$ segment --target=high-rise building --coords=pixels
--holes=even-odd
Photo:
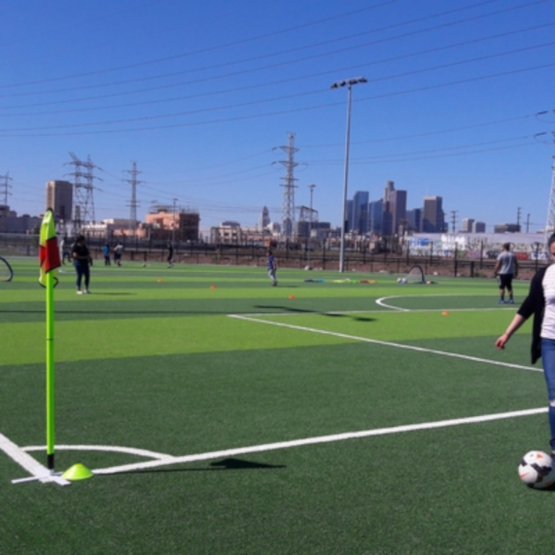
[[[375,201],[368,202],[368,230],[372,233],[380,236],[383,232],[383,199]]]
[[[445,225],[444,214],[442,206],[442,197],[438,196],[431,196],[427,197],[424,197],[424,201],[422,223],[422,231],[432,233],[440,233],[444,232],[446,227]]]
[[[400,233],[400,229],[406,228],[407,224],[406,209],[407,191],[401,190],[395,190],[390,193],[389,198],[389,209],[391,213],[392,229],[392,234],[395,235]]]
[[[261,230],[266,228],[271,222],[268,209],[265,205],[262,210],[261,215],[259,219],[258,228]]]
[[[55,220],[66,222],[72,219],[73,211],[73,186],[71,182],[55,180],[46,183],[46,209],[51,208],[54,213]]]
[[[345,221],[343,224],[345,227],[345,232],[353,231],[354,227],[354,209],[353,211],[354,204],[353,200],[347,200],[346,206],[346,210]]]
[[[475,220],[471,218],[466,218],[462,220],[462,227],[461,231],[465,233],[469,233],[472,232],[473,226]]]
[[[472,228],[472,232],[475,233],[485,233],[486,229],[486,224],[483,222],[479,222],[475,221],[477,222],[473,222]]]
[[[408,230],[415,232],[420,232],[422,228],[422,209],[418,208],[414,208],[416,209],[407,210],[406,215]]]
[[[393,181],[387,181],[384,189],[383,220],[383,234],[389,236],[398,234],[400,226],[406,226],[406,208],[407,192],[402,190],[396,190]]]
[[[365,234],[368,230],[368,211],[369,193],[359,191],[353,196],[352,209],[353,213],[352,230],[353,230],[360,234]]]

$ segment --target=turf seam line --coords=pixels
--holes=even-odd
[[[229,315],[229,317],[241,320],[254,322],[303,331],[337,337],[345,339],[398,348],[456,358],[505,367],[524,370],[528,371],[543,372],[543,369],[487,359],[460,354],[447,352],[410,345],[402,344],[368,338],[313,328],[279,322],[274,322],[236,314],[234,315]]]

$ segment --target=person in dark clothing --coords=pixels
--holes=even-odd
[[[531,281],[529,293],[525,299],[503,335],[498,338],[495,344],[498,349],[504,349],[511,336],[515,333],[530,316],[534,316],[532,332],[531,359],[533,364],[541,357],[548,393],[549,405],[548,409],[551,438],[550,442],[553,456],[555,456],[555,263],[541,269],[534,275]],[[553,260],[555,260],[555,233],[549,238],[548,247]]]
[[[268,272],[268,276],[272,281],[272,286],[277,286],[278,282],[276,275],[277,269],[277,263],[273,254],[272,250],[268,250],[267,266]]]
[[[168,268],[172,268],[174,264],[173,257],[174,250],[173,246],[174,245],[170,242],[167,243],[168,253],[167,260],[168,264]]]
[[[77,284],[77,294],[82,294],[83,293],[90,294],[89,286],[90,278],[90,265],[92,265],[92,258],[89,250],[85,242],[85,237],[80,234],[77,238],[72,250],[72,256],[77,275],[76,286]],[[84,291],[80,288],[84,277]]]

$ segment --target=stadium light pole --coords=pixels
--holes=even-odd
[[[346,86],[348,91],[347,100],[347,119],[346,128],[345,151],[344,174],[343,199],[342,211],[341,234],[340,250],[339,271],[344,273],[345,243],[345,230],[347,218],[347,199],[348,181],[349,159],[350,135],[351,106],[352,86],[361,83],[367,83],[366,77],[358,77],[336,82],[332,84],[330,88],[334,89]]]

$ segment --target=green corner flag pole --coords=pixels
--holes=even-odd
[[[54,218],[52,210],[48,209],[45,214],[41,225],[40,234],[39,256],[40,270],[39,283],[45,287],[46,291],[46,442],[47,466],[49,470],[54,471],[55,435],[55,374],[54,369],[55,365],[54,348],[54,288],[57,283],[54,270],[61,265],[56,235]]]
[[[55,370],[54,347],[54,286],[52,273],[50,271],[46,277],[46,425],[47,451],[47,466],[49,470],[54,470],[55,437]]]

